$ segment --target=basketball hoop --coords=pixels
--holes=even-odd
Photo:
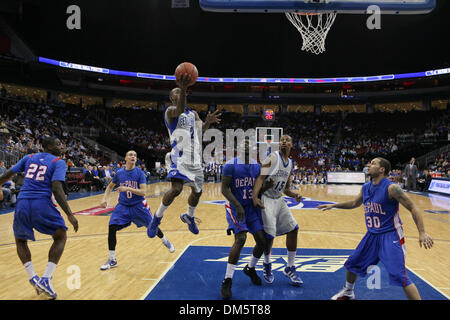
[[[300,13],[294,12],[285,12],[287,19],[295,26],[302,36],[303,41],[302,50],[313,53],[317,55],[323,53],[325,50],[325,41],[328,33],[335,20],[337,13],[335,12],[322,12],[312,13],[304,12]]]

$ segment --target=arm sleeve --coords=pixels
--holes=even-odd
[[[225,176],[232,177],[233,175],[233,166],[230,164],[225,164],[223,167],[223,174],[222,172],[223,176]]]
[[[27,161],[30,157],[30,155],[27,155],[24,157],[16,164],[11,168],[11,171],[15,173],[22,172],[26,171],[25,170],[25,165]]]
[[[119,179],[117,174],[115,174],[112,179],[112,181],[115,185],[119,185]]]
[[[53,173],[52,180],[53,181],[65,181],[65,178],[67,167],[64,161],[65,160],[58,160],[55,165],[55,169]]]
[[[139,185],[144,184],[146,184],[146,179],[145,175],[143,171],[142,170],[139,178]]]

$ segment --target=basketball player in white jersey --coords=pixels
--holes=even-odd
[[[253,195],[258,195],[265,180],[271,180],[272,187],[266,190],[262,195],[261,200],[256,196],[253,197],[253,202],[255,206],[262,208],[262,214],[264,227],[268,240],[268,245],[264,253],[263,274],[266,282],[272,283],[274,279],[271,266],[270,254],[273,243],[273,239],[277,236],[286,234],[286,242],[288,257],[288,261],[287,266],[283,269],[283,274],[289,278],[292,285],[301,286],[303,283],[302,279],[296,274],[295,265],[295,259],[297,248],[297,244],[298,224],[286,204],[282,196],[283,193],[299,202],[301,201],[302,196],[290,190],[291,181],[293,180],[293,160],[289,158],[292,147],[292,138],[288,135],[283,135],[280,140],[280,151],[272,152],[263,162],[260,176],[256,179],[253,191]]]
[[[164,195],[161,203],[149,227],[149,236],[153,238],[156,234],[164,212],[178,195],[182,192],[183,185],[191,186],[191,193],[188,199],[188,205],[187,212],[180,215],[180,219],[187,224],[190,231],[195,234],[199,233],[194,216],[195,210],[201,196],[204,178],[202,167],[201,145],[201,132],[198,130],[206,131],[212,123],[220,123],[220,114],[216,111],[207,115],[205,123],[200,119],[196,111],[189,108],[186,104],[186,90],[190,81],[190,76],[185,73],[177,83],[179,87],[173,89],[170,93],[170,98],[172,105],[167,108],[164,115],[164,120],[169,132],[172,149],[172,151],[166,155],[166,164],[168,168],[168,178],[171,183],[171,189]]]

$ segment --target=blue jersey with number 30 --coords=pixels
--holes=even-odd
[[[389,197],[388,189],[392,182],[385,178],[383,178],[376,186],[371,182],[365,183],[362,188],[363,192],[363,202],[365,211],[366,225],[369,232],[378,234],[395,230],[401,228],[402,224],[399,215],[399,205],[398,201]]]
[[[65,181],[66,167],[65,161],[60,159],[56,156],[48,153],[37,153],[28,155],[23,158],[15,165],[10,169],[15,173],[24,172],[24,181],[17,199],[27,199],[50,198],[52,194],[52,181]]]
[[[239,202],[244,206],[248,205],[253,204],[252,195],[253,188],[255,180],[259,175],[261,168],[259,164],[253,159],[251,159],[249,164],[245,164],[243,161],[238,158],[234,158],[226,163],[223,168],[223,176],[227,176],[232,178],[231,187],[231,192]]]
[[[138,189],[140,184],[146,184],[146,178],[144,172],[139,168],[135,167],[134,169],[130,170],[122,169],[118,170],[115,176],[113,177],[112,182],[119,186],[123,186]],[[125,192],[121,192],[119,198],[119,203],[126,206],[133,206],[138,204],[145,200],[145,197],[137,195],[129,191]]]

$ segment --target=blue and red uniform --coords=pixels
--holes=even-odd
[[[404,287],[412,283],[407,275],[405,262],[406,254],[405,242],[402,224],[399,215],[399,202],[389,197],[388,188],[394,182],[384,178],[376,185],[371,182],[365,183],[362,188],[366,225],[368,231],[354,252],[348,259],[345,264],[346,269],[362,277],[366,275],[368,266],[375,265],[380,261],[383,263],[389,274],[389,278],[390,284]]]
[[[66,167],[65,162],[54,155],[47,153],[36,153],[24,157],[15,165],[10,169],[15,173],[24,172],[24,182],[18,195],[14,217],[13,228],[15,237],[19,239],[30,240],[35,240],[33,228],[44,234],[53,235],[59,229],[67,230],[64,220],[52,199],[52,181],[65,181]]]
[[[151,223],[152,219],[149,205],[145,199],[145,197],[137,195],[129,191],[125,192],[120,192],[118,203],[111,215],[109,225],[119,225],[119,230],[129,226],[133,222],[138,227],[147,226]],[[112,179],[112,183],[118,186],[130,187],[134,189],[139,189],[140,184],[146,184],[146,178],[144,172],[139,168],[136,167],[132,170],[120,169]]]
[[[253,205],[252,193],[255,180],[260,174],[261,166],[254,160],[252,158],[249,164],[244,163],[238,158],[234,158],[226,163],[223,167],[223,176],[231,177],[231,192],[242,206],[245,213],[245,218],[243,222],[239,223],[236,216],[236,208],[232,203],[228,202],[225,204],[227,221],[229,225],[227,231],[228,235],[232,231],[236,234],[243,231],[247,231],[253,234],[258,231],[264,229],[262,219],[261,210]]]

